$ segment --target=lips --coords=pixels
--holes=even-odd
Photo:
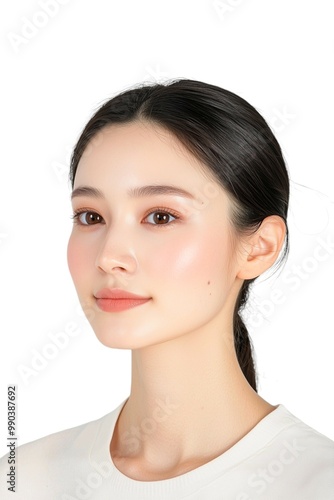
[[[148,297],[145,297],[135,294],[119,289],[111,289],[105,288],[97,292],[95,296],[98,307],[102,310],[106,312],[117,312],[121,311],[141,305],[147,302],[152,298]]]
[[[119,300],[125,299],[144,300],[148,300],[149,298],[150,297],[145,297],[135,294],[119,289],[116,288],[112,289],[107,288],[103,288],[95,294],[95,297],[99,299],[117,299],[115,300],[121,299]]]

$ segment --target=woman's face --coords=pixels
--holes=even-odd
[[[99,340],[109,347],[134,349],[160,343],[217,323],[222,325],[227,310],[232,311],[236,295],[241,283],[236,277],[238,270],[237,242],[229,218],[230,201],[220,186],[209,178],[192,155],[167,130],[140,121],[128,124],[114,125],[102,129],[87,147],[79,163],[75,178],[74,189],[85,186],[99,190],[101,197],[84,194],[73,196],[73,211],[85,211],[74,223],[68,246],[68,265],[81,305]],[[116,288],[151,299],[135,307],[120,311],[104,311],[98,306],[95,296],[103,288]],[[190,194],[161,192],[130,195],[130,191],[147,186],[173,186]]]

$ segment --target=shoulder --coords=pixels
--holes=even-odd
[[[334,460],[334,441],[306,423],[292,413],[284,406],[280,404],[278,416],[278,422],[281,426],[281,432],[277,434],[279,438],[281,433],[281,438],[292,439],[296,448],[299,446],[300,455],[304,451],[312,450],[315,459],[319,453],[322,457],[327,456],[330,460]]]
[[[50,458],[60,452],[58,451],[71,450],[73,453],[81,443],[88,442],[92,438],[101,419],[96,419],[98,420],[91,421],[47,435],[19,446],[16,450],[20,456],[20,460],[33,455],[35,459],[41,456],[45,457],[45,453]],[[8,455],[8,454],[1,458],[1,463]]]
[[[54,493],[58,487],[56,483],[64,483],[78,470],[84,470],[89,462],[89,454],[101,425],[113,416],[113,411],[98,419],[84,423],[74,427],[59,431],[30,442],[21,445],[16,448],[13,441],[12,457],[10,451],[0,459],[0,498],[9,498],[8,485],[4,479],[9,472],[14,472],[16,486],[18,486],[15,491],[17,500],[34,498],[34,500],[45,498],[46,493]],[[52,495],[47,498],[54,498]]]
[[[272,498],[282,498],[278,495],[293,495],[297,499],[309,500],[317,498],[325,500],[333,498],[334,484],[334,441],[316,430],[294,415],[281,404],[267,420],[268,426],[263,428],[264,434],[269,428],[267,443],[262,449],[256,462],[258,466],[250,477],[249,485],[259,493],[271,490]],[[279,494],[275,496],[277,489]]]

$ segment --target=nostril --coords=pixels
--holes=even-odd
[[[137,269],[137,262],[135,258],[129,255],[117,258],[106,255],[101,255],[96,261],[96,267],[104,273],[111,274],[117,274],[118,278],[123,277],[122,279],[126,282],[134,275]]]

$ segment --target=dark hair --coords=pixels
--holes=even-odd
[[[268,124],[255,108],[242,98],[232,92],[211,84],[189,79],[178,79],[160,84],[140,85],[123,91],[103,104],[90,119],[80,135],[72,154],[69,178],[73,188],[76,171],[81,157],[90,140],[105,126],[141,120],[159,125],[170,131],[207,169],[230,196],[234,203],[232,222],[239,232],[256,230],[267,216],[278,215],[285,221],[286,227],[286,241],[280,261],[288,254],[288,228],[286,224],[289,200],[289,177],[280,147]],[[240,313],[245,305],[253,278],[244,281],[235,306],[233,322],[234,330],[234,345],[240,366],[246,378],[256,392],[257,388],[256,373],[252,353],[252,347],[248,332]]]

